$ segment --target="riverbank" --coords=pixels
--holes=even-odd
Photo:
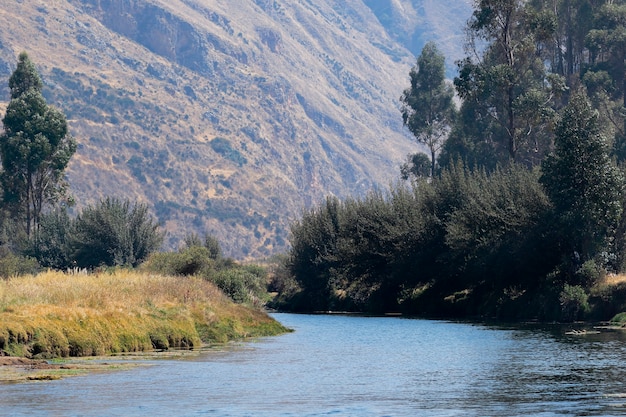
[[[56,272],[48,272],[33,276],[17,277],[0,281],[0,354],[36,360],[45,359],[110,355],[119,353],[163,351],[176,348],[197,349],[206,344],[222,343],[241,338],[277,335],[289,330],[260,310],[234,303],[212,284],[201,278],[162,276],[123,270],[93,274],[67,274]]]

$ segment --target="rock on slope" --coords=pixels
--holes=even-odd
[[[173,248],[187,232],[216,234],[228,256],[265,256],[285,249],[290,222],[305,208],[329,195],[358,195],[396,179],[401,159],[418,148],[401,126],[398,98],[408,82],[408,72],[415,59],[409,49],[417,49],[432,36],[442,42],[442,49],[452,55],[461,53],[459,35],[470,12],[466,3],[450,2],[455,14],[442,12],[442,2],[423,0],[360,1],[304,0],[54,0],[0,0],[0,100],[8,101],[7,81],[19,52],[26,49],[44,77],[47,99],[67,114],[80,147],[69,168],[69,179],[79,207],[108,194],[147,202],[168,232],[168,245]],[[446,17],[444,23],[427,20],[437,15]]]

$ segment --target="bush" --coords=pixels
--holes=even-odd
[[[164,275],[177,275],[188,276],[195,275],[208,270],[213,267],[213,262],[210,257],[209,251],[205,247],[199,246],[193,246],[184,248],[177,252],[157,253],[151,255],[142,267],[146,270]]]
[[[601,281],[605,277],[606,273],[604,269],[600,266],[593,260],[588,260],[582,264],[580,268],[576,272],[576,281],[584,286],[589,287]]]
[[[10,253],[0,258],[0,277],[7,279],[14,276],[36,274],[40,271],[40,266],[36,259]]]
[[[212,149],[223,157],[241,166],[247,164],[247,159],[237,150],[233,148],[229,140],[219,137],[217,137],[210,142]]]
[[[42,267],[62,270],[70,268],[74,266],[73,261],[72,239],[73,233],[73,223],[65,209],[57,209],[41,217],[38,229],[29,243],[29,247],[25,251],[26,254],[36,258]]]
[[[235,267],[222,270],[208,276],[207,279],[212,282],[234,301],[237,303],[251,304],[257,306],[263,305],[267,300],[266,286],[264,281],[265,279],[254,273],[244,267]]]
[[[213,236],[206,234],[204,241],[204,247],[209,251],[209,255],[211,259],[217,260],[222,258],[222,252],[220,244],[218,240]]]
[[[588,295],[585,291],[584,288],[579,285],[572,286],[565,284],[563,289],[560,294],[559,299],[561,306],[562,320],[570,322],[580,318],[584,314],[591,310],[588,302]]]
[[[161,246],[163,239],[163,235],[159,230],[159,226],[149,214],[147,206],[139,203],[131,204],[128,200],[122,201],[116,198],[107,197],[94,206],[87,207],[79,214],[75,220],[73,243],[75,249],[74,258],[78,267],[92,268],[100,266],[131,266],[135,267]]]
[[[285,255],[276,255],[270,267],[268,286],[268,291],[277,293],[277,295],[273,301],[271,307],[276,308],[280,308],[287,303],[287,300],[292,297],[301,290],[294,277],[289,271],[288,262],[288,257]]]
[[[194,246],[205,247],[208,251],[208,257],[212,259],[217,260],[222,257],[222,252],[220,244],[217,238],[206,233],[204,239],[201,239],[198,234],[193,233],[186,236],[184,240],[185,247],[189,248]]]

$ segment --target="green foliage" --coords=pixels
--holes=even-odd
[[[617,314],[609,321],[612,323],[619,324],[621,325],[626,324],[626,312],[622,312]]]
[[[520,166],[512,166],[504,170],[498,170],[489,176],[483,173],[473,173],[467,176],[462,192],[465,199],[450,213],[445,225],[446,236],[445,241],[453,265],[461,269],[465,280],[474,281],[484,280],[500,287],[515,285],[531,286],[535,284],[536,280],[554,266],[544,259],[549,252],[542,242],[541,235],[541,223],[546,217],[550,204],[538,181],[538,175]]]
[[[26,52],[22,52],[19,56],[18,61],[18,65],[16,69],[12,74],[9,80],[9,87],[11,91],[11,99],[15,99],[21,96],[31,90],[41,91],[43,87],[42,81],[34,65],[30,60]]]
[[[78,267],[88,267],[127,265],[136,266],[161,246],[163,238],[158,225],[150,216],[146,205],[138,203],[132,204],[128,201],[123,201],[116,198],[107,197],[94,206],[88,206],[78,215],[75,221],[73,243],[75,250],[74,258]]]
[[[423,153],[416,153],[414,154],[409,154],[407,157],[407,161],[400,167],[401,177],[403,180],[407,180],[410,178],[425,178],[431,175],[432,163],[429,159],[427,155]]]
[[[35,258],[8,253],[0,257],[0,277],[5,279],[16,276],[38,273],[41,269],[39,264]]]
[[[292,297],[293,295],[301,290],[294,277],[289,271],[288,263],[289,259],[287,255],[282,254],[276,255],[270,259],[268,291],[277,293],[279,297],[275,299],[272,303],[273,306],[278,307],[284,303],[286,298]]]
[[[561,308],[562,316],[561,318],[565,321],[573,321],[581,318],[585,313],[589,312],[590,308],[588,301],[588,295],[583,287],[579,285],[571,286],[566,283],[559,297]]]
[[[246,158],[237,150],[233,148],[230,142],[226,139],[218,137],[209,142],[213,150],[225,158],[234,162],[240,166],[247,164]]]
[[[624,177],[611,158],[623,163],[626,146],[625,78],[626,72],[626,3],[601,0],[516,1],[482,0],[474,2],[475,11],[468,22],[468,56],[458,62],[459,73],[454,82],[461,106],[442,148],[430,149],[433,156],[439,150],[439,171],[431,163],[431,178],[422,181],[425,156],[411,155],[401,169],[403,178],[416,177],[411,189],[394,186],[388,193],[374,192],[359,200],[329,198],[325,203],[306,211],[292,226],[292,247],[287,265],[301,292],[291,295],[292,307],[307,310],[352,309],[362,311],[390,311],[442,315],[478,315],[574,320],[588,314],[605,318],[626,306],[625,289],[600,290],[606,271],[623,271],[626,266],[626,227]],[[431,101],[445,91],[440,68],[443,59],[429,43],[411,72],[411,86],[402,95],[404,123],[421,142],[432,132],[437,106]]]
[[[606,275],[606,271],[602,267],[597,264],[595,260],[589,260],[584,262],[576,272],[575,277],[575,281],[587,288],[588,288],[600,282]]]
[[[208,250],[210,259],[218,260],[222,258],[222,251],[221,246],[217,238],[208,234],[206,234],[204,239],[203,246]]]
[[[441,148],[450,130],[455,111],[453,100],[454,92],[452,87],[446,84],[444,58],[432,41],[424,46],[415,66],[410,70],[410,88],[406,89],[401,97],[402,105],[401,111],[404,125],[408,127],[419,143],[426,145],[431,153],[431,163],[430,176],[434,175],[437,154]]]
[[[486,301],[491,298],[516,297],[529,291],[539,291],[541,279],[554,269],[560,258],[543,239],[544,222],[551,206],[538,180],[538,173],[516,165],[497,170],[490,175],[457,165],[445,170],[432,182],[415,182],[412,188],[397,185],[386,194],[373,192],[361,200],[348,199],[343,202],[330,198],[324,204],[305,213],[302,219],[292,225],[292,248],[288,263],[289,271],[296,279],[302,293],[291,296],[296,308],[307,310],[336,310],[341,309],[377,312],[402,310],[413,313],[453,314],[445,300],[456,294],[464,294],[452,307],[469,314],[498,314],[495,303]]]
[[[471,163],[484,157],[478,154],[485,144],[493,154],[488,162],[492,166],[508,158],[510,161],[532,165],[537,164],[550,146],[550,137],[548,128],[555,113],[554,109],[555,101],[566,88],[564,78],[554,73],[548,74],[541,52],[544,43],[549,43],[557,30],[554,13],[549,9],[539,12],[526,2],[515,1],[481,0],[476,3],[476,8],[468,23],[469,51],[484,50],[479,54],[474,53],[459,62],[459,74],[454,81],[457,92],[463,101],[461,111],[466,114],[462,123],[456,126],[456,139],[450,144],[458,147],[446,149],[447,157],[453,161],[459,157]],[[484,48],[476,46],[487,43]],[[458,148],[465,141],[465,146]]]
[[[221,246],[217,238],[209,234],[205,234],[204,238],[201,238],[197,233],[193,233],[186,236],[184,240],[184,245],[188,248],[195,246],[200,246],[205,248],[208,252],[208,257],[214,260],[218,260],[222,258],[222,253]]]
[[[222,258],[219,243],[215,237],[206,234],[203,240],[196,234],[191,234],[185,237],[185,245],[176,252],[169,252],[153,253],[141,267],[144,270],[164,275],[199,276],[213,283],[235,302],[261,307],[269,301],[267,289],[268,279],[267,270],[257,265],[239,265],[232,260]]]
[[[228,266],[229,262],[223,262],[221,255],[221,248],[218,240],[214,237],[208,234],[203,239],[198,235],[193,233],[186,236],[184,240],[184,246],[176,252],[158,253],[152,254],[143,266],[145,269],[165,275],[182,275],[186,276],[197,275],[209,276],[215,268]]]
[[[68,269],[75,266],[73,259],[74,246],[73,237],[73,232],[74,224],[66,209],[59,208],[51,212],[44,214],[40,220],[39,228],[31,239],[29,247],[26,249],[26,253],[36,258],[42,267],[60,270]]]
[[[244,267],[232,267],[216,271],[205,278],[212,282],[234,301],[240,303],[254,305],[259,307],[263,305],[268,301],[265,270],[260,270],[256,268]]]
[[[624,188],[624,180],[622,175],[610,159],[608,147],[598,124],[598,113],[594,111],[586,97],[578,93],[570,101],[556,130],[555,151],[547,157],[543,164],[541,181],[554,206],[554,231],[564,254],[580,259],[580,263],[593,259],[602,251],[606,251],[610,242],[613,238],[622,213],[622,199]]]
[[[76,142],[69,134],[65,116],[58,110],[47,105],[41,91],[42,82],[34,66],[25,52],[19,55],[18,66],[10,78],[11,98],[3,122],[4,131],[0,136],[0,154],[3,170],[0,176],[4,193],[3,202],[11,208],[13,217],[23,223],[27,234],[37,229],[42,211],[46,205],[52,205],[67,196],[67,185],[63,174],[76,148]]]
[[[208,250],[201,246],[192,246],[183,248],[177,252],[165,252],[155,253],[150,256],[142,267],[149,271],[165,275],[175,275],[190,276],[205,273],[214,266]]]

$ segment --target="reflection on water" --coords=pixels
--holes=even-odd
[[[133,370],[71,378],[54,382],[0,385],[0,415],[21,416],[389,416],[597,416],[626,415],[626,340],[621,332],[605,332],[595,335],[565,335],[566,329],[558,326],[546,327],[531,326],[510,328],[438,321],[344,316],[316,316],[277,314],[277,319],[297,331],[283,336],[234,345],[223,351],[211,352],[189,359],[156,361],[152,366]]]

